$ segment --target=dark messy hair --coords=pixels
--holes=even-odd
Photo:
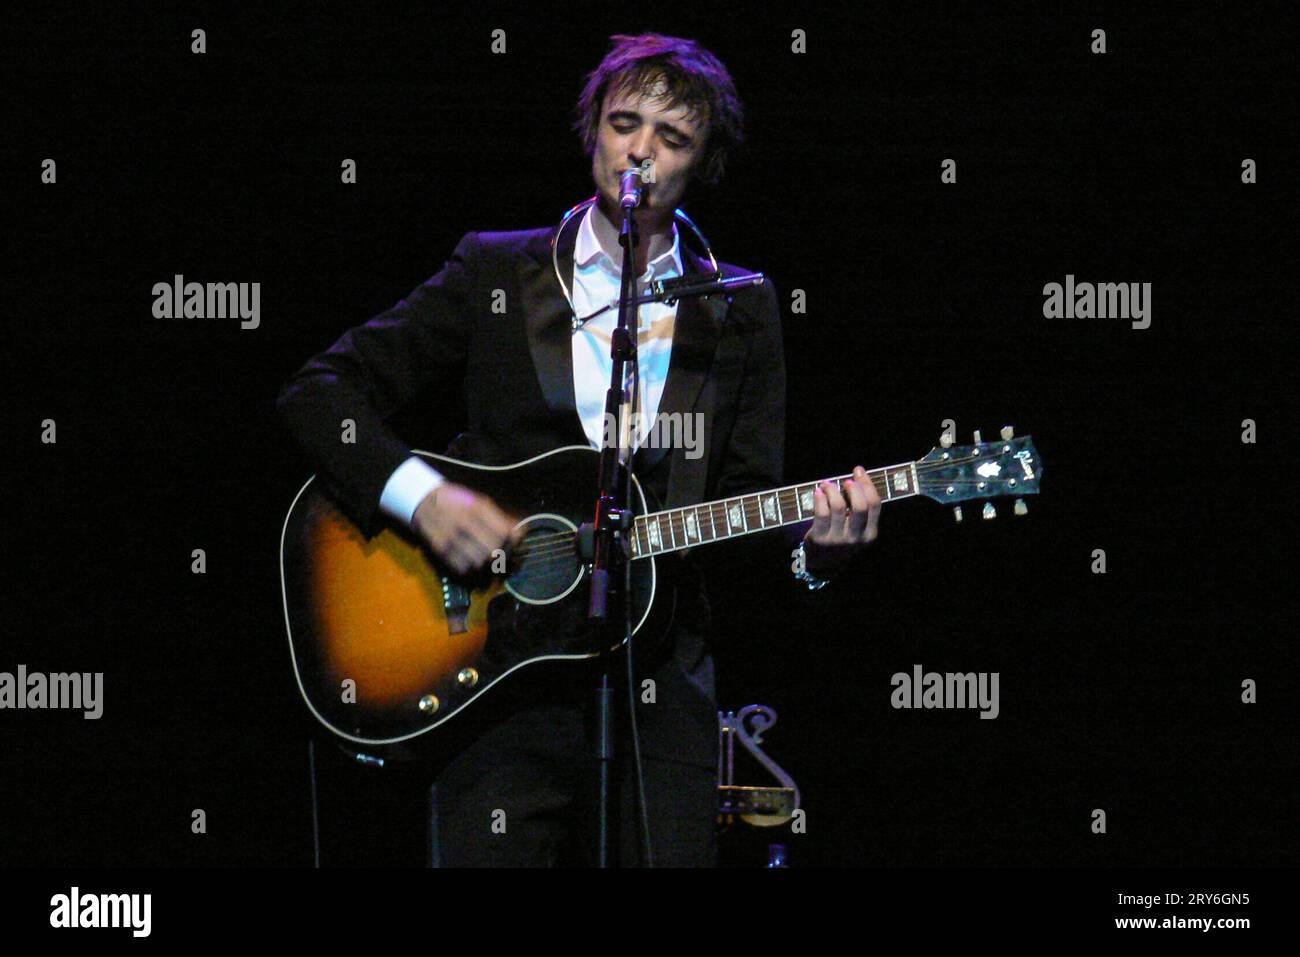
[[[610,38],[613,46],[596,69],[589,74],[573,112],[573,129],[579,134],[585,153],[592,156],[601,122],[601,109],[606,95],[649,90],[662,80],[665,92],[655,102],[666,102],[668,107],[686,106],[690,120],[707,122],[707,139],[693,176],[713,185],[721,179],[728,155],[743,141],[743,108],[730,75],[719,59],[692,40],[647,33],[639,35],[615,35]]]

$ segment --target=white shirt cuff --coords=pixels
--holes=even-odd
[[[419,457],[412,456],[396,468],[386,483],[381,495],[380,509],[410,529],[417,508],[426,496],[444,482],[445,478]]]

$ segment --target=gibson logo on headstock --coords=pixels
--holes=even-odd
[[[1025,475],[1025,479],[1032,479],[1036,476],[1031,464],[1033,460],[1030,451],[1023,450],[1015,453],[1015,457],[1019,460]]]

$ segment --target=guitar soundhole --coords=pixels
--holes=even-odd
[[[575,526],[561,516],[533,516],[525,522],[526,536],[512,554],[509,574],[506,580],[506,588],[520,600],[534,603],[543,603],[556,600],[569,592],[580,581],[582,565],[578,552]]]

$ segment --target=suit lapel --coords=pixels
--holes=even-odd
[[[694,411],[701,390],[711,368],[727,305],[724,299],[717,297],[706,299],[692,297],[678,301],[669,368],[658,410],[660,414],[678,412],[684,415]],[[633,458],[634,472],[645,473],[650,471],[669,450],[662,447],[642,446]],[[681,248],[685,274],[708,272],[709,264],[698,257],[682,243]],[[664,435],[672,434],[667,430],[662,430]]]
[[[537,377],[544,397],[550,408],[570,418],[576,442],[586,443],[584,428],[576,411],[572,359],[572,311],[557,280],[553,266],[548,232],[530,246],[532,264],[523,282],[528,343]],[[575,221],[570,220],[558,247],[559,267],[567,285],[572,283],[574,248],[577,230]]]

